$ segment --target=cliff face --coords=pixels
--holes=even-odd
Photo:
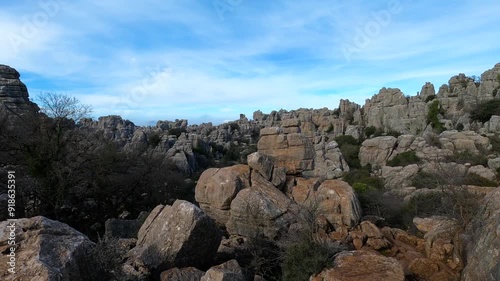
[[[38,111],[37,105],[33,103],[29,100],[28,90],[24,83],[20,79],[20,75],[18,71],[8,66],[0,64],[0,111],[9,111],[11,114],[18,115],[34,111]]]

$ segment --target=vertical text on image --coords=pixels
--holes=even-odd
[[[9,247],[7,256],[8,258],[7,264],[8,266],[8,272],[15,275],[16,269],[16,250],[17,246],[16,241],[16,225],[17,221],[16,216],[16,180],[15,171],[8,171],[8,177],[7,181],[8,191],[8,201],[7,210],[9,219],[8,220],[7,230],[8,232],[8,242]]]

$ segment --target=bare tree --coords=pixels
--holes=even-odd
[[[45,92],[47,93],[39,94],[36,98],[38,102],[42,112],[48,116],[54,118],[62,118],[73,119],[75,122],[83,118],[89,117],[92,112],[92,108],[90,105],[82,104],[77,98],[69,96],[69,95],[51,92]]]

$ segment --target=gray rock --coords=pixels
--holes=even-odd
[[[500,280],[500,188],[496,188],[487,195],[482,203],[482,208],[473,222],[468,227],[472,235],[467,245],[467,263],[462,274],[462,281],[474,281],[478,280],[487,281],[493,281]]]
[[[146,271],[158,271],[173,267],[202,267],[211,262],[216,253],[222,237],[220,232],[214,221],[200,209],[188,201],[176,200],[172,206],[166,206],[160,205],[155,208],[148,217],[140,229],[138,237],[137,246],[129,252],[130,260],[134,267],[141,268]]]
[[[237,261],[233,259],[223,264],[216,266],[210,268],[201,279],[200,281],[246,281],[246,278],[242,270]]]
[[[200,280],[205,274],[206,273],[193,267],[184,268],[180,269],[176,267],[165,271],[161,273],[160,277],[160,281],[200,281]]]
[[[18,219],[15,229],[17,248],[15,253],[16,257],[16,274],[12,274],[8,272],[8,264],[9,258],[7,254],[0,255],[0,280],[27,280],[40,281],[44,280],[55,281],[85,281],[84,270],[80,265],[88,259],[86,253],[95,245],[86,236],[65,224],[45,218],[46,217],[36,216],[38,217]],[[2,221],[0,224],[0,250],[4,253],[10,253],[10,246],[8,240],[10,232],[9,221]]]

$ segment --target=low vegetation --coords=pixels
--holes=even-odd
[[[353,137],[349,135],[343,135],[335,138],[335,140],[338,144],[341,152],[344,158],[348,164],[350,168],[357,168],[361,167],[358,154],[359,156],[360,145],[358,140],[357,140]]]
[[[472,121],[486,122],[490,120],[491,116],[496,115],[500,115],[500,100],[496,99],[492,100],[479,103],[471,112],[470,117]]]
[[[400,166],[405,166],[413,164],[417,164],[421,162],[421,159],[417,156],[415,151],[407,151],[409,152],[404,152],[397,155],[392,159],[388,161],[387,161],[386,165],[389,166],[393,167]]]
[[[428,112],[427,115],[427,123],[429,123],[432,125],[433,129],[439,133],[443,131],[444,131],[444,127],[441,123],[438,115],[443,114],[443,111],[440,104],[438,100],[434,100],[429,106]]]

